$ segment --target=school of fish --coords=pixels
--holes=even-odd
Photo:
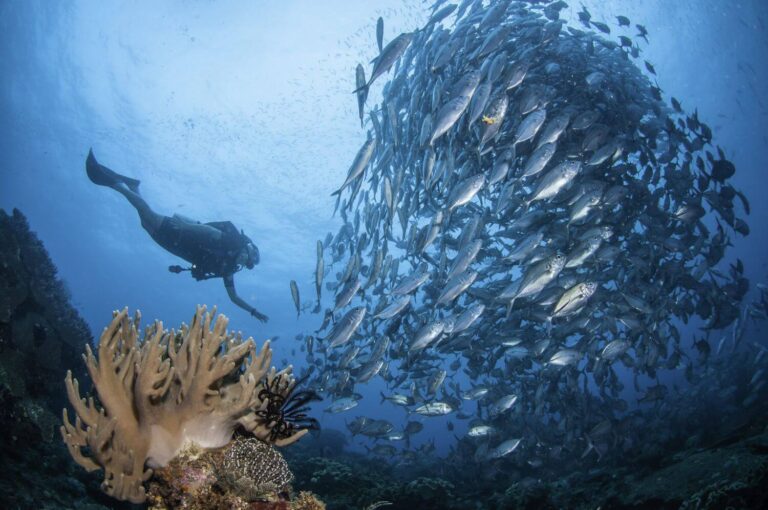
[[[363,65],[356,67],[354,92],[366,137],[333,196],[344,225],[318,242],[315,279],[316,312],[326,309],[319,330],[302,338],[311,386],[329,397],[326,413],[348,412],[358,404],[363,386],[377,376],[387,383],[381,401],[407,409],[411,416],[448,416],[469,421],[467,436],[456,450],[482,463],[524,451],[533,466],[545,444],[550,459],[553,447],[604,456],[634,403],[628,402],[619,372],[631,374],[641,403],[664,399],[668,388],[638,382],[655,380],[658,370],[693,369],[689,338],[680,330],[690,322],[697,324],[706,341],[719,330],[732,326],[734,350],[747,319],[741,302],[750,287],[739,260],[724,267],[726,251],[735,235],[748,235],[749,201],[728,182],[736,170],[698,115],[686,113],[678,99],[664,100],[649,61],[640,69],[641,49],[629,36],[646,39],[647,30],[621,16],[613,29],[581,9],[578,27],[559,18],[566,2],[437,0],[425,26],[386,41],[383,19],[378,19],[376,36],[379,52],[367,79]],[[390,457],[397,451],[381,441],[407,441],[423,429],[419,420],[408,421],[401,429],[386,421],[357,416],[348,426],[351,432],[376,439],[375,453]],[[379,103],[371,106],[370,85],[386,79]],[[297,313],[301,313],[296,282],[290,282]],[[335,296],[330,304],[322,302],[323,289]],[[406,447],[399,453],[404,459],[415,454]],[[610,37],[612,31],[622,31],[617,42]]]

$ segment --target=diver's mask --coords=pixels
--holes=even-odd
[[[260,260],[259,249],[252,243],[247,243],[245,250],[246,257],[245,266],[249,269],[253,269],[254,266],[259,264]]]

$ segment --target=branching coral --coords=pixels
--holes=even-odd
[[[183,324],[180,332],[165,330],[160,321],[145,329],[143,340],[139,340],[140,313],[131,321],[126,310],[115,312],[112,322],[101,334],[97,355],[87,346],[84,358],[98,398],[81,399],[78,382],[68,371],[65,381],[69,399],[76,413],[75,424],[71,423],[65,408],[62,436],[73,458],[88,471],[103,468],[106,474],[101,488],[114,498],[139,503],[147,498],[143,484],[152,474],[152,468],[164,466],[187,445],[195,444],[203,448],[219,448],[229,443],[236,428],[240,427],[262,441],[284,446],[297,440],[308,431],[295,429],[291,435],[276,437],[272,432],[275,422],[260,417],[276,393],[283,401],[288,398],[295,385],[290,366],[280,371],[270,367],[272,352],[267,341],[257,354],[252,338],[244,339],[227,331],[228,318],[206,312],[205,307],[198,307],[190,328]]]

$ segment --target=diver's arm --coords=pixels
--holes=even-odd
[[[269,318],[251,306],[238,296],[235,289],[233,275],[228,275],[223,277],[224,281],[224,284],[231,301],[241,308],[247,311],[258,320],[262,322],[267,322]]]

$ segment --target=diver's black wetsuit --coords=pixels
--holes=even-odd
[[[237,260],[238,255],[245,249],[250,240],[237,229],[231,221],[210,222],[202,224],[218,229],[222,234],[221,240],[216,243],[204,243],[187,227],[190,222],[178,216],[165,216],[162,221],[159,228],[150,233],[153,239],[165,249],[192,264],[192,276],[199,280],[230,275],[241,269],[238,265]]]

